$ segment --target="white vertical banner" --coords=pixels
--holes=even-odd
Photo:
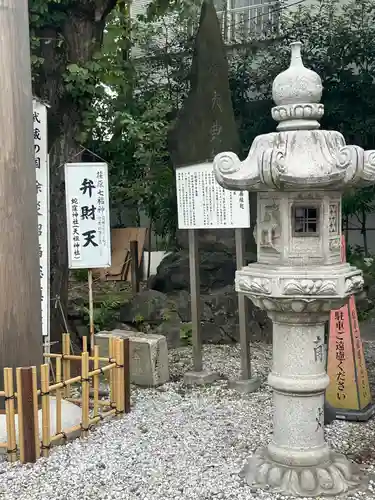
[[[34,154],[36,174],[37,207],[40,269],[41,303],[42,325],[42,332],[44,343],[48,345],[50,340],[50,233],[49,202],[50,189],[49,188],[49,164],[47,134],[47,105],[33,98],[33,116],[34,138]]]
[[[108,167],[106,163],[66,163],[65,168],[65,185],[67,220],[69,268],[74,269],[82,269],[105,268],[111,266],[111,246]]]

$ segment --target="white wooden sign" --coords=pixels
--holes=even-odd
[[[49,208],[49,164],[47,140],[47,106],[43,103],[33,98],[34,151],[36,174],[37,206],[40,268],[41,303],[42,325],[42,334],[44,338],[44,343],[48,345],[50,334],[50,231]]]
[[[212,163],[203,163],[190,166],[178,168],[176,172],[178,216],[178,225],[180,229],[249,228],[250,224],[249,195],[247,191],[232,191],[226,190],[219,185],[214,176]]]
[[[108,166],[104,163],[66,163],[65,168],[65,178],[67,221],[69,265],[70,269],[86,269],[111,267],[110,215],[108,181]]]

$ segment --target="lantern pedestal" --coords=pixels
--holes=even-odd
[[[273,367],[268,381],[273,390],[274,408],[274,428],[272,440],[267,447],[259,449],[250,459],[242,472],[245,481],[254,487],[263,487],[267,485],[285,494],[314,497],[322,495],[331,496],[346,492],[360,484],[362,477],[359,467],[347,460],[345,456],[332,452],[324,439],[324,394],[329,382],[325,369],[324,323],[326,319],[325,315],[310,313],[269,313],[273,321]],[[313,309],[318,307],[317,302],[309,302]]]

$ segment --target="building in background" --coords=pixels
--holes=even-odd
[[[320,0],[213,0],[217,11],[219,20],[222,28],[223,39],[225,43],[230,44],[238,43],[245,39],[261,37],[268,33],[277,31],[281,11],[296,9],[300,6],[308,6]],[[130,9],[131,17],[135,19],[140,15],[145,13],[150,0],[133,0]],[[200,10],[197,6],[197,22]]]

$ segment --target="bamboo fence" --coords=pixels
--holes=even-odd
[[[5,449],[8,461],[15,462],[19,458],[22,463],[35,462],[40,456],[48,457],[51,447],[59,441],[68,439],[69,435],[79,433],[82,438],[87,437],[89,430],[105,418],[130,412],[130,372],[129,339],[109,338],[109,357],[101,357],[98,346],[94,347],[90,357],[87,348],[87,341],[84,342],[83,351],[80,355],[71,355],[69,334],[63,334],[62,354],[45,354],[45,358],[55,359],[55,381],[50,380],[50,364],[40,365],[40,390],[38,387],[36,367],[16,368],[16,392],[14,388],[14,369],[4,367],[4,391],[0,391],[0,397],[5,399],[7,441],[0,444],[0,449]],[[82,410],[81,423],[67,429],[62,429],[62,399],[79,405]],[[109,400],[101,400],[99,396],[99,387],[100,375],[109,375]],[[56,397],[56,433],[51,436],[50,396]],[[81,399],[71,398],[71,387],[75,384],[81,384]],[[81,374],[71,378],[71,366],[72,362],[80,362]],[[41,408],[41,436],[39,428],[39,408]],[[18,441],[16,435],[16,418],[18,418]]]

